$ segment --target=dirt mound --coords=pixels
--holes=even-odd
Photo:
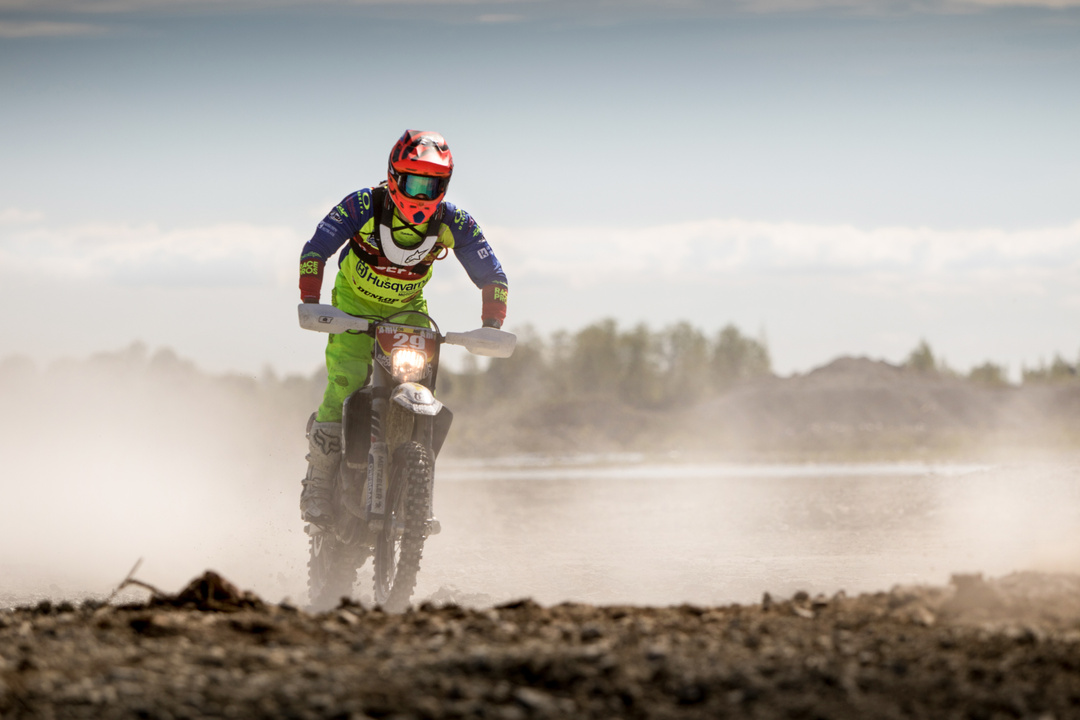
[[[254,594],[248,591],[242,591],[214,571],[206,571],[204,574],[194,579],[177,595],[168,595],[154,589],[150,602],[151,606],[166,606],[204,611],[235,612],[247,609],[261,610],[266,608],[264,602]]]
[[[825,365],[815,369],[804,375],[795,375],[794,379],[805,385],[824,385],[863,386],[884,382],[894,383],[902,379],[905,374],[904,368],[884,361],[877,361],[864,357],[855,357],[845,356],[836,359]]]
[[[803,459],[827,456],[849,459],[864,456],[886,459],[893,457],[908,458],[939,454],[980,454],[988,448],[1031,446],[1043,448],[1075,447],[1074,428],[1080,418],[1080,386],[989,386],[946,373],[920,372],[865,358],[843,357],[809,373],[785,378],[770,377],[748,384],[694,408],[683,427],[684,436],[699,438],[698,446]]]
[[[955,459],[991,461],[1028,455],[1072,454],[1080,447],[1080,383],[1000,385],[979,382],[945,371],[923,372],[864,357],[841,357],[807,373],[787,377],[767,376],[743,383],[718,396],[688,388],[676,404],[645,408],[634,407],[614,396],[556,397],[515,408],[462,409],[463,423],[455,431],[454,452],[482,454],[490,447],[487,430],[494,422],[501,426],[500,442],[517,452],[559,454],[630,451],[659,454],[678,452],[742,461],[829,461]]]
[[[805,375],[753,384],[718,400],[709,411],[721,416],[735,413],[753,422],[779,424],[792,429],[802,426],[835,425],[859,428],[869,425],[875,427],[919,428],[939,430],[951,427],[981,427],[994,416],[990,410],[1003,394],[995,389],[981,387],[952,376],[912,372],[883,362],[860,358],[840,358]]]
[[[160,596],[150,603],[120,606],[40,603],[37,607],[0,612],[0,712],[5,717],[393,717],[397,718],[804,717],[1072,717],[1080,690],[1080,577],[1026,573],[987,582],[978,576],[958,576],[949,588],[903,588],[862,596],[763,598],[761,605],[713,607],[599,607],[575,604],[542,607],[528,600],[488,609],[425,606],[398,616],[345,603],[329,613],[312,615],[287,606],[268,605],[236,592],[199,610],[200,590],[190,602]]]

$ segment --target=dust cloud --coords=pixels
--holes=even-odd
[[[1075,464],[1050,463],[1014,465],[900,464],[829,465],[656,461],[634,455],[582,457],[569,461],[534,458],[472,460],[453,456],[453,432],[436,477],[436,509],[444,532],[428,540],[415,598],[483,605],[528,596],[548,605],[563,601],[645,604],[754,602],[766,591],[776,594],[881,591],[897,584],[945,584],[953,572],[1003,573],[1028,569],[1080,572],[1080,491]],[[42,367],[19,357],[0,361],[0,478],[4,492],[0,520],[0,605],[107,594],[141,557],[139,579],[173,592],[208,567],[270,601],[305,602],[307,541],[296,509],[306,448],[302,429],[322,390],[319,378],[208,376],[166,350],[152,353],[136,345],[123,352]],[[355,594],[370,598],[370,575],[363,575]]]
[[[124,352],[40,368],[26,359],[10,358],[0,366],[0,481],[5,489],[0,521],[0,600],[22,600],[43,595],[69,597],[109,593],[141,557],[140,579],[172,591],[209,566],[268,597],[303,600],[306,541],[298,518],[297,503],[306,450],[302,432],[311,406],[309,382],[273,380],[276,392],[267,392],[267,381],[242,377],[208,377],[167,350],[151,354],[137,345]]]

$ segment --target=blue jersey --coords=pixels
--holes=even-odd
[[[387,196],[382,188],[364,188],[344,198],[319,224],[312,238],[305,244],[301,256],[301,285],[303,289],[305,275],[316,275],[320,284],[323,264],[339,250],[339,272],[347,277],[350,287],[366,299],[397,308],[417,298],[430,277],[434,262],[452,250],[474,284],[479,288],[494,286],[496,294],[505,303],[507,280],[502,267],[473,217],[452,203],[443,201],[440,214],[427,223],[417,226],[409,225],[394,215],[389,228],[398,247],[418,247],[419,258],[413,265],[405,266],[392,263],[381,246],[380,234],[377,230],[375,204]]]

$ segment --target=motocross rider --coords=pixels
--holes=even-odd
[[[349,194],[319,223],[313,237],[305,244],[300,259],[299,289],[303,303],[319,303],[323,269],[327,260],[344,245],[338,260],[339,267],[332,294],[332,305],[354,316],[383,317],[405,310],[428,312],[423,292],[435,262],[452,250],[482,295],[482,326],[500,328],[506,316],[507,278],[478,225],[467,212],[444,200],[454,163],[446,140],[437,132],[407,130],[391,149],[387,181]],[[365,334],[330,334],[325,354],[328,377],[324,400],[308,423],[309,464],[300,499],[303,521],[327,526],[331,518],[332,492],[340,461],[343,400],[366,383],[371,371],[373,338]]]

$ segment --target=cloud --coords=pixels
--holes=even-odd
[[[731,322],[744,329],[767,328],[777,370],[783,373],[811,368],[843,353],[900,359],[924,337],[956,367],[967,368],[991,358],[1015,370],[1057,352],[1073,353],[1080,305],[1080,221],[1060,226],[1006,230],[997,228],[865,227],[717,219],[647,227],[486,227],[484,231],[509,275],[512,323],[530,323],[546,331],[576,327],[609,316],[628,326],[641,322],[660,327],[682,319],[709,330]],[[433,308],[449,307],[468,297],[466,286],[445,289],[440,284],[428,299]]]
[[[495,13],[482,14],[477,17],[478,22],[486,24],[502,24],[520,22],[526,20],[525,16],[517,14]]]
[[[771,13],[834,11],[860,13],[948,12],[1017,7],[1064,9],[1080,7],[1080,0],[727,0],[718,2],[705,0],[639,0],[617,3],[598,0],[299,0],[0,0],[0,11],[65,12],[82,15],[97,13],[130,13],[162,9],[175,9],[219,11],[256,10],[278,7],[347,6],[372,6],[395,7],[423,6],[487,8],[476,17],[477,22],[511,22],[523,19],[525,10],[549,17],[571,18],[577,16],[595,19],[600,15],[612,20],[632,18],[642,13],[654,17],[660,12],[683,18],[712,17],[742,12]],[[78,28],[78,23],[26,23],[26,25],[53,25],[57,35],[62,27]],[[501,9],[510,6],[520,8],[521,12],[510,14]]]
[[[1032,277],[1080,272],[1080,221],[1068,226],[1010,231],[995,229],[944,230],[920,227],[889,227],[865,229],[847,225],[809,225],[759,222],[734,219],[715,220],[639,228],[583,227],[543,228],[488,228],[497,252],[522,275],[558,278],[579,286],[605,282],[631,281],[644,277],[674,281],[745,275],[865,275],[934,281],[952,278]]]
[[[21,224],[35,222],[42,220],[44,216],[41,212],[33,211],[28,211],[13,207],[0,210],[0,226]]]
[[[967,12],[1000,8],[1028,8],[1061,9],[1080,7],[1080,0],[798,0],[734,0],[732,6],[745,11],[764,14],[773,13],[835,11],[863,14],[886,13],[948,13],[960,11]],[[663,0],[657,0],[657,5],[662,4]]]
[[[0,20],[0,38],[60,37],[95,35],[105,33],[107,29],[97,25],[82,23],[42,21],[8,21]]]
[[[1080,0],[952,0],[958,5],[968,5],[988,7],[1024,7],[1041,8],[1062,9],[1080,7]]]
[[[767,328],[779,372],[809,368],[845,352],[900,359],[924,336],[957,367],[969,367],[991,357],[1014,368],[1074,349],[1080,304],[1080,221],[1059,226],[1008,230],[994,228],[868,227],[721,219],[640,227],[578,226],[484,228],[510,279],[512,323],[529,323],[542,330],[572,329],[604,317],[659,326],[683,319],[711,331],[731,321],[744,329]],[[101,349],[131,340],[132,327],[143,340],[181,347],[212,367],[260,367],[267,359],[295,371],[310,366],[309,347],[297,339],[294,316],[282,310],[296,301],[297,259],[311,228],[234,223],[179,227],[113,222],[62,224],[35,212],[9,207],[0,211],[0,289],[10,305],[49,287],[46,299],[36,299],[39,316],[61,313],[78,319],[74,330],[55,338],[21,313],[9,314],[0,333],[6,348],[50,354]],[[481,297],[455,261],[442,262],[425,295],[445,330],[475,327]],[[253,329],[238,346],[206,331],[200,319],[218,307],[238,302],[251,304]],[[125,316],[124,324],[106,328],[100,317]],[[324,289],[333,281],[330,266]]]
[[[78,14],[120,12],[129,12],[163,7],[176,8],[197,5],[209,5],[214,0],[0,0],[0,11],[10,11],[69,12]],[[252,5],[261,3],[248,0],[226,0],[220,5]]]
[[[560,283],[572,287],[640,282],[707,282],[714,278],[843,276],[899,280],[946,288],[958,280],[984,282],[1003,279],[1038,287],[1041,277],[1074,278],[1080,271],[1080,221],[1066,226],[1012,230],[989,228],[947,230],[924,227],[861,228],[849,225],[817,225],[726,219],[640,227],[489,227],[486,231],[503,263],[512,270],[516,282]],[[15,267],[58,279],[97,279],[130,284],[186,284],[293,283],[297,256],[309,232],[285,227],[235,223],[165,229],[154,224],[94,223],[53,227],[42,214],[10,208],[0,211],[0,274]]]
[[[451,6],[455,5],[472,6],[482,5],[500,7],[510,4],[520,4],[529,0],[224,0],[0,0],[0,11],[25,11],[68,12],[80,14],[97,13],[128,13],[160,9],[192,9],[205,8],[213,11],[226,10],[255,10],[279,7],[294,7],[368,5],[434,5]]]
[[[32,273],[39,277],[67,280],[95,281],[125,285],[202,286],[274,285],[294,282],[295,266],[304,237],[290,228],[233,223],[187,228],[163,229],[153,224],[94,223],[66,226],[51,226],[38,214],[9,209],[0,214],[0,275]]]

